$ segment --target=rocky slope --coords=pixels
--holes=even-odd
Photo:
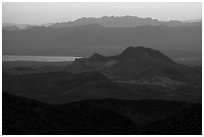
[[[78,59],[74,61],[73,65],[68,65],[67,68],[68,71],[76,72],[87,71],[97,71],[101,72],[106,75],[110,79],[122,82],[124,81],[126,82],[128,81],[132,83],[144,82],[151,83],[155,83],[166,86],[171,85],[180,85],[189,83],[194,84],[201,84],[201,71],[199,71],[195,68],[182,65],[175,62],[165,55],[158,51],[153,49],[139,46],[140,47],[130,47],[124,50],[121,54],[114,56],[104,56],[97,54],[95,54],[89,58],[85,59]]]

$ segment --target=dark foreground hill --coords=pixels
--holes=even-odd
[[[110,99],[106,100],[90,100],[84,101],[61,105],[51,105],[24,98],[11,95],[7,93],[3,93],[3,97],[2,106],[3,110],[2,117],[2,126],[3,128],[2,133],[5,135],[22,135],[31,134],[29,135],[40,134],[54,135],[61,134],[67,135],[74,134],[80,135],[82,134],[99,135],[103,134],[107,135],[112,134],[118,134],[122,135],[127,134],[173,134],[178,135],[182,134],[185,135],[187,134],[200,135],[202,130],[202,108],[201,104],[190,104],[182,102],[175,102],[146,100],[136,101],[127,101]]]
[[[51,103],[59,103],[70,102],[78,100],[90,99],[103,98],[127,98],[131,97],[134,98],[135,94],[131,91],[124,92],[122,88],[121,90],[116,84],[112,82],[103,75],[98,72],[87,72],[79,73],[59,72],[50,72],[46,73],[29,74],[17,75],[10,75],[3,73],[3,91],[22,96],[27,96],[25,97],[34,98],[43,101]]]
[[[31,74],[11,75],[3,72],[2,88],[3,92],[7,92],[16,95],[37,99],[37,100],[53,104],[58,103],[64,103],[83,100],[92,99],[105,99],[109,98],[134,100],[137,99],[159,99],[183,101],[194,102],[201,102],[202,98],[202,93],[201,86],[185,85],[178,86],[172,87],[165,87],[158,85],[146,84],[124,83],[118,82],[114,82],[110,80],[105,76],[98,72],[95,71],[91,72],[72,73],[68,72],[58,72],[36,73]]]

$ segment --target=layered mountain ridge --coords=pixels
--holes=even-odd
[[[103,54],[104,55],[115,55],[121,52],[125,48],[130,46],[137,45],[141,44],[151,48],[160,50],[164,52],[169,56],[177,60],[186,64],[195,65],[201,65],[202,28],[202,24],[201,23],[177,26],[173,27],[169,27],[168,25],[143,25],[131,27],[105,27],[102,25],[95,23],[91,24],[81,25],[59,28],[58,29],[49,27],[37,26],[30,27],[25,29],[16,31],[11,28],[14,31],[10,31],[3,28],[2,35],[2,41],[3,55],[18,55],[61,56],[76,56],[86,57],[90,56],[94,52]]]
[[[112,27],[116,28],[125,27],[135,27],[145,25],[149,25],[153,26],[160,25],[165,25],[171,27],[186,25],[193,25],[198,24],[196,23],[201,21],[193,22],[184,22],[176,20],[164,21],[160,21],[157,19],[152,19],[151,17],[145,18],[134,16],[122,16],[116,17],[118,16],[113,16],[107,17],[109,16],[104,16],[100,18],[89,17],[85,17],[78,19],[74,21],[63,22],[61,23],[56,23],[49,26],[51,28],[62,28],[69,27],[86,25],[91,24],[98,24],[103,26],[106,27],[112,28]]]
[[[140,46],[136,47],[130,47],[124,50],[121,54],[114,56],[104,56],[97,54],[92,55],[90,58],[86,59],[82,58],[83,59],[78,59],[71,65],[67,66],[68,71],[91,71],[91,70],[100,71],[111,79],[120,81],[139,82],[139,81],[150,82],[157,81],[171,83],[171,82],[180,84],[189,83],[200,83],[201,79],[200,74],[195,68],[182,65],[175,62],[165,55],[158,51],[150,48],[147,48]]]

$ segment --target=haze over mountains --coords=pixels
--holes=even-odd
[[[175,20],[167,21],[160,21],[157,19],[153,19],[150,17],[146,18],[142,18],[135,16],[128,16],[118,17],[110,16],[112,17],[104,16],[100,18],[88,17],[90,18],[81,18],[77,20],[73,21],[66,22],[60,23],[56,23],[49,26],[49,27],[54,28],[61,28],[66,27],[81,26],[91,24],[98,24],[105,27],[115,28],[134,27],[145,25],[155,26],[158,25],[165,25],[171,27],[188,25],[192,25],[201,24],[196,22],[202,22],[200,21],[192,21],[192,19],[189,23],[188,21],[184,22]]]
[[[32,55],[37,55],[78,56],[87,57],[95,52],[107,55],[114,55],[119,53],[127,47],[135,45],[143,45],[151,48],[158,49],[165,53],[169,56],[185,64],[192,65],[201,65],[202,28],[202,22],[188,22],[174,21],[164,22],[149,18],[143,18],[128,16],[123,17],[113,17],[91,18],[82,18],[72,22],[58,23],[46,27],[40,26],[34,26],[20,30],[13,27],[9,29],[3,29],[3,54]]]
[[[34,26],[30,24],[22,24],[8,23],[2,23],[2,28],[6,30],[10,30],[8,29],[14,27],[18,28],[18,30],[23,29],[25,29],[29,26]],[[12,30],[11,29],[11,31],[12,31]]]
[[[152,19],[151,17],[145,18],[134,16],[105,16],[98,18],[90,17],[86,17],[80,18],[74,21],[61,22],[55,23],[49,23],[40,25],[28,24],[23,24],[7,23],[3,23],[2,26],[3,28],[16,26],[16,27],[20,29],[24,29],[29,26],[42,26],[54,28],[70,27],[84,25],[93,24],[97,24],[101,25],[105,27],[134,27],[144,25],[164,25],[174,27],[172,26],[186,25],[190,25],[201,24],[198,22],[202,22],[202,19],[195,19],[179,21],[180,20],[161,21],[157,19]]]
[[[141,26],[146,25],[155,26],[159,25],[163,25],[171,27],[180,26],[201,24],[196,22],[202,22],[200,21],[193,21],[187,22],[189,21],[184,22],[175,20],[167,21],[160,21],[157,19],[152,19],[151,17],[147,18],[142,18],[135,16],[113,17],[115,16],[107,17],[109,16],[103,16],[105,17],[97,18],[90,17],[88,18],[81,18],[77,20],[73,21],[66,22],[60,23],[56,23],[52,25],[51,25],[48,27],[55,28],[61,28],[66,27],[81,26],[91,24],[98,24],[105,27],[114,28],[125,28]]]
[[[27,24],[23,24],[9,23],[2,23],[2,28],[6,30],[9,30],[13,31],[10,29],[8,29],[14,27],[18,28],[18,30],[28,29],[35,26],[45,26],[46,27],[53,24],[54,23],[50,23],[41,25]]]

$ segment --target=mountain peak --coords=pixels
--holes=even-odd
[[[138,46],[136,47],[129,47],[124,50],[121,54],[121,55],[125,55],[128,54],[126,55],[136,54],[140,54],[149,52],[153,52],[156,51],[150,48],[147,48],[142,46]]]
[[[96,53],[92,55],[92,56],[81,63],[75,62],[79,64],[75,66],[77,70],[79,67],[79,72],[88,71],[92,70],[101,72],[102,73],[109,78],[113,80],[125,81],[143,82],[158,84],[159,83],[164,86],[168,86],[180,84],[184,84],[188,82],[193,82],[194,80],[200,82],[200,69],[191,69],[182,65],[178,64],[162,53],[160,51],[145,47],[141,46],[135,47],[129,47],[124,50],[121,54],[113,56],[104,56]],[[70,70],[74,69],[70,67]]]
[[[146,49],[150,49],[151,48],[147,48],[143,46],[140,45],[136,47],[132,47],[132,46],[125,49],[124,51],[133,50],[137,49],[138,50],[139,49],[140,50],[144,49],[142,50]]]
[[[104,56],[97,53],[95,53],[88,59],[91,61],[103,61],[107,58],[105,57]]]
[[[143,59],[152,59],[150,60],[155,59],[164,60],[173,62],[172,60],[165,55],[160,52],[157,50],[156,50],[149,48],[141,46],[136,46],[138,47],[129,47],[124,50],[119,56],[120,59],[140,59],[138,58]]]

